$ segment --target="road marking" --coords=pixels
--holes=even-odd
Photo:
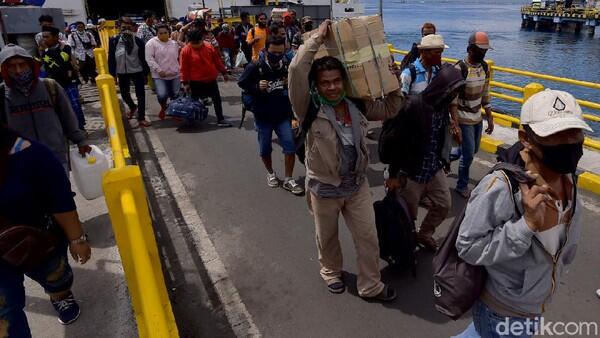
[[[154,130],[147,128],[145,130],[149,136],[152,147],[156,155],[158,162],[183,217],[183,221],[187,224],[209,277],[219,297],[231,328],[237,337],[260,337],[261,335],[230,277],[206,230],[204,223],[200,217],[165,150],[162,143]]]

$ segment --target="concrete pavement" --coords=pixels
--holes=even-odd
[[[81,308],[81,317],[74,323],[65,327],[58,323],[56,313],[43,289],[36,283],[29,279],[25,278],[26,297],[26,312],[33,337],[49,338],[64,337],[136,337],[137,333],[135,321],[131,307],[120,256],[116,246],[111,224],[103,197],[90,201],[77,194],[75,198],[81,222],[89,237],[92,250],[92,258],[83,266],[69,259],[74,272],[73,292]],[[84,86],[82,93],[85,103],[84,107],[91,143],[98,145],[105,153],[110,155],[110,150],[107,143],[97,89],[91,86]],[[72,182],[73,190],[77,193],[77,186]]]
[[[400,297],[391,304],[368,303],[357,297],[355,253],[350,235],[344,225],[340,225],[340,238],[345,259],[345,276],[349,289],[343,295],[333,295],[328,292],[318,274],[317,252],[314,237],[314,224],[303,197],[296,197],[281,189],[272,189],[266,186],[266,173],[257,154],[256,136],[251,114],[242,128],[219,129],[212,125],[214,115],[211,107],[210,119],[193,127],[179,128],[180,123],[173,120],[154,121],[153,127],[133,132],[145,174],[150,197],[160,196],[153,208],[153,216],[167,211],[158,204],[170,206],[172,214],[157,227],[159,247],[163,247],[168,284],[184,285],[191,279],[205,296],[195,296],[193,304],[202,304],[196,311],[185,300],[194,294],[182,294],[179,288],[170,291],[179,326],[193,327],[196,322],[204,322],[204,331],[187,330],[186,336],[203,337],[239,335],[243,333],[279,337],[447,337],[461,332],[469,323],[470,315],[454,322],[436,312],[433,306],[431,268],[431,254],[420,253],[416,278],[389,269],[381,262],[383,279],[395,287]],[[556,297],[547,314],[546,320],[599,322],[600,302],[594,294],[600,283],[598,218],[600,214],[600,202],[597,197],[581,192],[584,226],[582,240],[575,262],[566,272]],[[234,124],[240,120],[240,92],[235,83],[220,83],[225,113]],[[368,175],[374,200],[383,197],[383,166],[377,159],[375,142],[369,142],[372,157]],[[490,168],[494,160],[491,155],[480,152],[472,168],[473,184]],[[442,237],[456,214],[466,202],[453,192],[453,209],[435,237]],[[283,160],[279,147],[275,145],[273,158],[276,172],[283,173]],[[153,95],[148,95],[148,116],[155,120],[158,108]],[[177,270],[189,273],[174,275],[169,267],[175,261]],[[301,165],[296,165],[295,175],[304,176],[304,170]],[[448,179],[451,187],[455,186],[456,176],[452,174]],[[176,181],[160,175],[176,175]]]

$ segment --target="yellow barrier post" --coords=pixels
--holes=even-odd
[[[158,251],[147,204],[146,195],[139,167],[130,165],[124,167],[112,169],[105,173],[103,177],[103,188],[107,206],[126,277],[129,292],[138,328],[139,337],[178,337],[178,331],[166,289],[162,272],[160,257]]]
[[[538,83],[529,83],[524,87],[523,98],[523,103],[527,101],[531,96],[544,90],[544,86]]]

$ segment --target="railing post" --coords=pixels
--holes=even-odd
[[[495,63],[493,60],[486,60],[487,65],[488,63],[489,74],[489,78],[490,82],[494,80],[493,79]],[[490,86],[491,88],[491,85]]]
[[[523,98],[523,102],[526,102],[531,96],[544,90],[544,86],[538,83],[529,83],[524,87]]]
[[[95,48],[94,50],[94,54],[97,71],[98,75],[108,74],[107,54],[105,49],[103,48]]]

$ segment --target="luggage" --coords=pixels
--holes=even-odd
[[[380,252],[380,257],[393,267],[401,270],[410,269],[413,276],[416,276],[416,263],[415,250],[417,245],[415,225],[405,201],[401,198],[397,198],[395,192],[388,192],[383,200],[374,203],[376,222]]]
[[[190,123],[196,120],[202,121],[206,119],[208,115],[208,108],[201,101],[194,99],[186,94],[180,94],[176,99],[171,101],[167,108],[166,115],[186,119]]]
[[[472,265],[459,258],[456,246],[460,225],[464,218],[467,206],[457,215],[444,240],[433,259],[433,287],[435,305],[436,309],[443,314],[455,320],[459,318],[468,311],[479,297],[483,289],[487,273],[485,267]],[[505,173],[514,196],[519,188],[517,183],[528,183],[531,179],[520,166],[500,161],[491,169],[489,173],[500,169]]]

